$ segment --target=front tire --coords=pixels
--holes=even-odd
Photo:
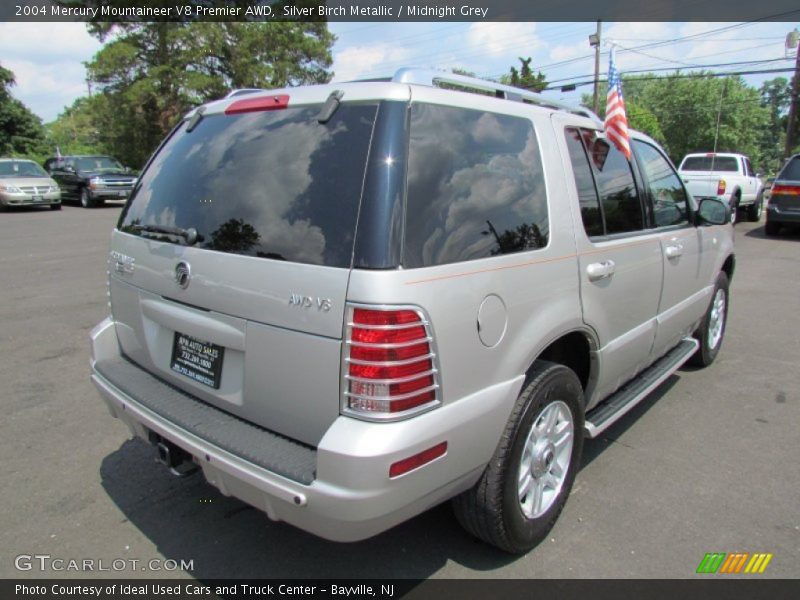
[[[81,188],[79,197],[81,206],[84,208],[92,208],[96,207],[96,203],[89,193],[86,187]]]
[[[53,211],[60,211],[62,206],[61,203],[57,203],[59,204],[52,204],[50,205],[50,209]]]
[[[725,272],[720,272],[717,278],[711,302],[702,322],[694,334],[700,345],[696,352],[689,359],[690,364],[700,367],[707,367],[714,361],[721,347],[727,323],[729,303],[729,282]]]
[[[480,479],[471,489],[454,498],[453,505],[457,519],[465,529],[480,539],[509,553],[518,554],[526,552],[543,540],[552,528],[567,500],[579,465],[583,444],[583,394],[580,382],[572,370],[562,365],[545,361],[536,361],[519,396],[494,455]]]

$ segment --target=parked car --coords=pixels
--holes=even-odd
[[[56,182],[35,162],[31,160],[15,158],[0,158],[0,209],[19,206],[48,206],[53,210],[61,210],[61,192]]]
[[[770,195],[764,232],[768,235],[777,235],[782,225],[800,224],[800,153],[790,158],[776,177]]]
[[[686,155],[679,166],[679,172],[690,193],[697,199],[712,197],[724,200],[730,204],[734,223],[738,218],[738,212],[744,211],[749,221],[757,221],[761,218],[763,207],[763,184],[758,174],[754,172],[749,158],[741,154],[729,153],[699,153]]]
[[[78,202],[85,208],[91,208],[103,205],[106,200],[123,200],[127,199],[136,181],[136,175],[129,169],[124,167],[114,158],[107,156],[63,156],[49,158],[45,163],[45,167],[61,187],[63,199]]]
[[[331,540],[350,541],[371,537],[451,497],[460,523],[476,536],[510,553],[525,552],[545,537],[564,506],[579,467],[584,437],[597,437],[689,359],[701,366],[712,364],[722,345],[735,260],[728,206],[715,198],[694,202],[663,150],[649,137],[634,131],[631,143],[635,168],[605,137],[602,123],[594,114],[521,89],[447,73],[401,69],[391,81],[301,87],[229,97],[192,111],[150,160],[113,233],[109,261],[110,316],[92,330],[91,378],[113,414],[157,448],[161,461],[179,473],[198,466],[212,485],[300,528]]]

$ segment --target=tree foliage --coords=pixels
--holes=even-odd
[[[89,80],[97,92],[88,103],[76,108],[80,114],[90,109],[98,144],[128,165],[140,167],[160,141],[190,108],[206,101],[224,96],[231,88],[252,87],[272,88],[326,82],[330,79],[331,48],[334,38],[323,22],[120,22],[89,24],[90,31],[100,39],[109,41],[87,65]]]
[[[0,65],[0,155],[38,155],[44,151],[45,133],[40,119],[34,114],[20,101],[11,95],[10,88],[15,84],[14,74]]]
[[[534,74],[530,66],[532,59],[531,57],[526,58],[518,57],[521,64],[519,71],[515,66],[510,67],[509,73],[500,77],[500,81],[505,84],[523,88],[535,92],[541,92],[547,85],[546,76],[540,71]]]

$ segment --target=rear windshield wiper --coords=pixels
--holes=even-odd
[[[203,239],[198,233],[195,228],[190,228],[186,229],[177,227],[154,225],[134,225],[131,229],[138,233],[154,233],[170,235],[182,238],[187,246],[191,246]]]

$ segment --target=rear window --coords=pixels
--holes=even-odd
[[[140,185],[121,217],[119,227],[122,231],[155,239],[180,243],[178,237],[140,230],[141,226],[195,229],[199,234],[196,247],[257,257],[337,267],[349,267],[351,263],[356,221],[368,151],[377,105],[343,105],[325,125],[317,122],[320,106],[231,115],[212,115],[204,118],[187,134],[184,126],[170,138],[142,175]]]
[[[738,160],[734,157],[708,156],[691,156],[685,158],[680,168],[681,171],[713,171],[734,172],[738,172]]]
[[[420,267],[451,263],[541,248],[547,245],[549,233],[546,192],[538,143],[531,121],[527,119],[474,110],[418,103],[411,107],[408,165],[407,208],[403,256],[404,267]]]
[[[793,157],[785,166],[776,179],[787,180],[800,181],[800,157]]]

